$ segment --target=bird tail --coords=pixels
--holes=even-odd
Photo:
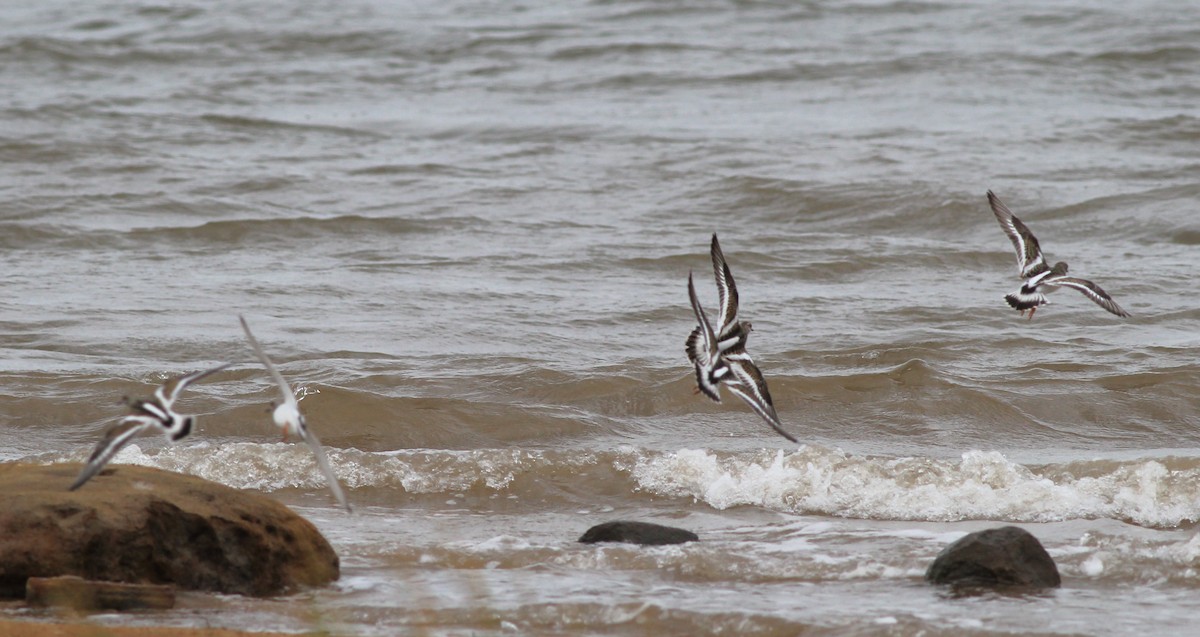
[[[696,359],[696,352],[698,348],[697,341],[700,337],[700,328],[696,327],[690,334],[685,343],[685,350],[688,356],[690,362],[695,363]]]
[[[719,392],[719,384],[712,382],[711,376],[706,377],[709,372],[701,365],[695,365],[695,371],[697,386],[696,391],[703,393],[712,400],[717,403],[721,403],[721,398]]]
[[[1018,291],[1005,296],[1006,302],[1014,309],[1023,311],[1032,309],[1049,303],[1044,295],[1039,292],[1029,293]]]

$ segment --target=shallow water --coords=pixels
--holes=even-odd
[[[120,396],[148,393],[167,376],[231,360],[240,364],[187,392],[179,408],[200,415],[198,434],[176,447],[144,437],[116,459],[182,471],[278,497],[316,522],[343,558],[338,584],[278,601],[195,596],[171,614],[96,620],[330,630],[350,634],[946,634],[1140,634],[1146,626],[1183,633],[1199,609],[1200,429],[1196,427],[1200,313],[1191,294],[1199,258],[1200,10],[1174,3],[754,2],[612,2],[487,5],[451,2],[105,3],[0,7],[0,283],[0,460],[79,461],[121,412]],[[790,446],[732,397],[719,406],[696,396],[682,343],[694,324],[685,288],[691,270],[703,303],[716,304],[707,252],[711,232],[718,232],[755,330],[750,343],[786,427],[806,444]],[[1065,575],[1063,589],[1038,596],[952,599],[920,582],[929,560],[962,533],[1003,523],[1024,525],[1044,542]],[[986,206],[991,188],[1036,232],[1048,257],[1099,283],[1134,316],[1119,320],[1069,290],[1025,322],[1001,298],[1018,285],[1010,246]],[[302,404],[358,510],[352,517],[336,511],[306,449],[280,443],[265,411],[275,393],[241,338],[239,312],[304,395]],[[702,543],[655,549],[575,544],[588,525],[622,517],[691,527]]]

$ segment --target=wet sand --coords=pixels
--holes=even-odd
[[[330,633],[290,633],[256,632],[209,628],[139,627],[106,626],[82,621],[49,622],[0,619],[0,635],[7,637],[235,637],[246,635],[261,637],[308,635],[327,635]]]

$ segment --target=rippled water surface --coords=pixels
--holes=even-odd
[[[200,415],[198,434],[172,447],[158,437],[141,438],[116,459],[194,474],[282,499],[316,522],[343,558],[339,583],[279,601],[193,596],[171,614],[96,621],[223,625],[368,635],[632,634],[863,635],[1126,634],[1187,634],[1198,611],[1200,496],[1200,316],[1194,288],[1200,257],[1200,9],[1185,3],[763,2],[347,2],[51,3],[0,6],[0,460],[79,461],[121,413],[120,396],[147,393],[168,376],[228,361],[238,364],[185,394],[179,408]],[[731,396],[718,406],[697,395],[682,345],[694,322],[685,287],[692,270],[705,305],[716,306],[707,246],[718,231],[754,332],[749,347],[766,376],[784,425],[806,444],[791,446]],[[952,599],[920,581],[939,549],[966,531],[1015,522],[1037,534],[1061,567],[1064,588],[1043,595]],[[1026,322],[1001,299],[1018,285],[1011,247],[986,205],[991,188],[1037,233],[1047,257],[1104,286],[1134,317],[1119,320],[1068,289]],[[276,394],[244,343],[236,318],[241,313],[292,381],[358,512],[337,511],[306,448],[280,443],[264,409]],[[688,527],[703,540],[683,547],[582,546],[573,541],[590,525],[622,517]]]

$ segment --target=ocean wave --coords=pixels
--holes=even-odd
[[[330,460],[343,483],[350,489],[396,490],[406,494],[501,494],[541,500],[565,499],[570,503],[606,496],[645,496],[690,499],[718,510],[750,505],[780,512],[878,520],[1051,522],[1078,519],[1109,518],[1149,527],[1173,527],[1194,523],[1200,516],[1200,459],[1176,458],[1083,461],[1039,466],[1023,466],[994,451],[969,451],[956,458],[862,456],[808,444],[794,451],[718,452],[701,448],[664,452],[625,448],[613,451],[491,449],[366,452],[353,449],[329,449]],[[200,444],[146,451],[135,444],[120,452],[113,463],[143,465],[192,474],[239,488],[273,491],[289,488],[324,489],[324,482],[306,447],[299,445],[246,443]],[[82,460],[83,452],[52,460]]]
[[[277,240],[281,237],[309,240],[361,235],[384,236],[398,236],[433,233],[454,221],[445,219],[427,220],[391,217],[375,217],[352,214],[327,217],[301,216],[271,219],[244,219],[211,221],[194,226],[176,226],[132,229],[127,235],[130,240],[145,242],[166,240],[192,243],[201,242],[205,245],[252,245]]]
[[[1190,66],[1200,59],[1200,48],[1188,45],[1160,46],[1143,49],[1121,49],[1106,51],[1090,56],[1089,60],[1108,65],[1112,65],[1122,68],[1133,68],[1146,65],[1153,66],[1157,71],[1174,66],[1182,68],[1186,65]]]
[[[1193,587],[1200,570],[1200,534],[1185,539],[1152,537],[1148,538],[1104,530],[1089,530],[1080,537],[1076,545],[1055,550],[1053,555],[1063,572],[1069,576],[1112,582],[1127,586],[1131,581],[1153,586],[1168,581],[1177,585]]]
[[[1032,468],[1012,462],[999,452],[968,451],[960,459],[857,457],[839,451],[809,445],[791,453],[779,452],[752,457],[724,455],[705,450],[689,450],[641,460],[632,472],[640,488],[664,495],[695,498],[719,509],[748,505],[795,513],[814,513],[857,518],[942,521],[989,519],[1019,522],[1047,522],[1083,518],[1114,518],[1145,526],[1168,527],[1196,521],[1200,516],[1200,459],[1177,469],[1168,469],[1161,460],[1119,462],[1096,476],[1077,477],[1068,471],[1052,476],[1048,468]]]
[[[0,247],[10,251],[27,249],[33,246],[47,244],[63,240],[70,236],[74,229],[50,224],[4,223],[0,223]]]
[[[100,66],[108,65],[117,66],[144,64],[166,64],[186,61],[197,52],[172,50],[159,47],[155,48],[136,45],[131,38],[121,37],[80,41],[66,38],[39,36],[28,36],[0,42],[0,59],[14,64],[43,63],[81,63]]]

